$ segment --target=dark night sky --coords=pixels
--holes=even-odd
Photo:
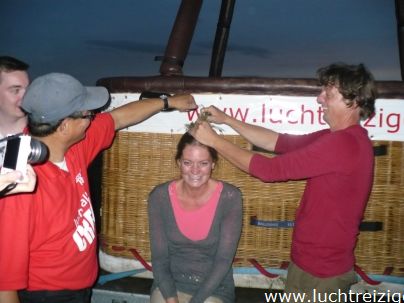
[[[88,85],[94,84],[98,78],[113,76],[139,76],[158,75],[161,62],[154,61],[154,57],[163,55],[180,2],[179,0],[69,0],[0,0],[0,54],[12,55],[31,63],[30,73],[32,78],[45,73],[57,71],[72,74]],[[222,76],[314,77],[317,67],[337,61],[350,63],[365,63],[374,74],[377,80],[400,80],[394,0],[237,0],[230,35]],[[221,1],[217,0],[205,0],[203,4],[189,53],[183,69],[184,75],[197,76],[208,76],[211,53]]]

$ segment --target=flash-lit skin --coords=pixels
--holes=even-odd
[[[54,163],[63,161],[65,154],[70,147],[76,143],[84,139],[86,134],[86,132],[92,121],[88,118],[68,118],[70,117],[64,119],[58,128],[56,132],[59,136],[58,137],[58,141],[57,148],[50,149],[49,156],[49,160]],[[37,138],[44,142],[49,148],[50,144],[52,135],[47,138]],[[81,114],[86,115],[90,113],[90,111],[83,111]],[[63,144],[59,143],[63,142]]]
[[[6,193],[7,195],[10,194],[18,193],[23,192],[31,192],[35,189],[36,181],[36,175],[31,165],[27,164],[26,179],[26,183],[25,181],[17,184],[17,186],[12,190]],[[18,182],[22,177],[22,173],[18,171],[12,171],[5,174],[1,174],[0,177],[0,190],[3,190],[8,184]],[[1,303],[1,299],[0,302]]]
[[[85,137],[86,131],[90,125],[91,123],[91,119],[89,118],[78,118],[80,119],[74,118],[76,119],[68,119],[75,125],[70,130],[76,134],[70,139],[72,140],[71,145],[80,141],[84,139]],[[90,111],[83,111],[81,114],[86,115],[90,114]]]
[[[360,120],[359,109],[354,105],[349,108],[345,102],[346,101],[336,86],[327,85],[323,87],[320,93],[317,98],[317,102],[322,106],[323,113],[323,117],[329,126],[331,131],[341,130],[353,125],[358,124]]]
[[[217,181],[211,179],[212,171],[215,165],[206,146],[196,145],[192,145],[188,145],[184,148],[181,159],[178,160],[178,165],[180,169],[181,178],[177,183],[177,190],[182,206],[187,209],[192,209],[201,206],[201,203],[205,203],[212,192],[215,188]]]
[[[18,71],[4,72],[0,72],[0,133],[3,135],[12,134],[20,132],[24,129],[27,123],[26,116],[20,107],[21,105],[22,99],[29,84],[29,78],[27,72],[23,71]]]

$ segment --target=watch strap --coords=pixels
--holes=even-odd
[[[168,96],[164,94],[160,95],[159,98],[163,101],[164,105],[162,110],[160,111],[169,111],[170,109],[168,101]]]

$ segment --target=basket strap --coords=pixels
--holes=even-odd
[[[149,265],[145,260],[138,252],[136,249],[132,248],[128,248],[128,249],[124,247],[120,246],[112,246],[111,248],[116,251],[122,251],[126,250],[126,249],[130,251],[135,258],[136,259],[141,263],[146,270],[151,271],[152,271],[152,266]]]
[[[126,249],[125,247],[112,245],[112,247],[111,245],[112,250],[122,252],[120,251],[125,251]]]
[[[385,145],[374,146],[373,148],[374,152],[374,156],[384,156],[388,154],[387,147],[387,145],[383,144]]]
[[[293,228],[294,226],[294,221],[271,221],[259,220],[257,216],[251,216],[250,219],[250,225],[254,225],[259,227],[274,228]],[[374,232],[383,230],[383,222],[373,221],[364,221],[360,223],[359,230],[362,231]]]
[[[378,285],[382,282],[374,280],[369,277],[359,266],[355,264],[354,267],[355,272],[367,283],[370,285]]]
[[[370,285],[378,285],[382,282],[371,279],[358,265],[354,265],[354,269],[355,271],[364,281]],[[279,275],[273,274],[267,271],[264,267],[259,264],[259,262],[254,259],[248,259],[249,262],[262,274],[267,277],[271,278],[275,278],[279,277]],[[392,267],[385,268],[384,275],[390,275],[393,269]],[[283,262],[282,264],[282,268],[288,267],[287,266],[287,262]]]
[[[361,231],[365,231],[374,232],[383,230],[383,222],[375,221],[363,221],[360,223],[359,230]]]
[[[287,270],[289,266],[290,263],[287,261],[283,261],[281,264],[280,269]]]
[[[354,265],[354,269],[355,271],[364,281],[370,285],[378,285],[382,282],[371,279],[358,265]],[[259,264],[259,262],[254,259],[248,259],[249,262],[262,274],[267,277],[272,278],[276,278],[280,275],[273,274],[267,271],[263,266]],[[384,275],[390,275],[393,270],[393,267],[387,267],[384,272]],[[281,269],[285,269],[287,268],[289,263],[287,262],[282,262]]]
[[[273,274],[267,271],[263,266],[259,264],[259,262],[254,259],[248,259],[249,262],[263,275],[270,278],[276,278],[280,276],[276,274]]]
[[[290,228],[294,227],[294,221],[270,221],[258,220],[258,217],[256,216],[251,216],[250,219],[250,225],[253,225],[261,227],[272,228]]]
[[[144,259],[137,251],[136,249],[132,248],[129,249],[129,250],[134,256],[144,267],[146,269],[149,271],[152,271],[152,266],[149,265]]]
[[[394,267],[386,267],[384,271],[383,275],[390,276],[392,273],[394,269]]]
[[[102,275],[100,275],[96,283],[100,285],[102,285],[108,282],[116,280],[123,278],[134,276],[138,274],[142,273],[146,271],[147,270],[143,268],[139,268],[141,269],[137,269],[128,271],[119,272],[115,273],[111,273]]]

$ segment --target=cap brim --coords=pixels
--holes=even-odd
[[[83,107],[82,110],[95,110],[100,108],[104,106],[109,100],[110,96],[108,90],[104,87],[98,86],[100,87],[89,87],[85,87],[87,94],[87,95],[84,101]]]

